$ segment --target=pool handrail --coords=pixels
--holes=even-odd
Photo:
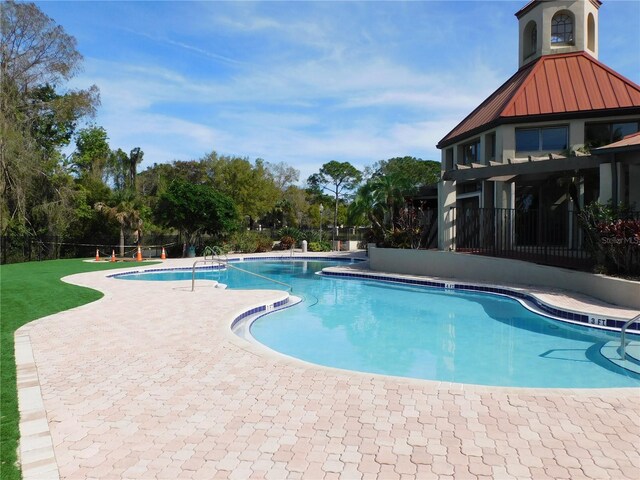
[[[256,273],[246,270],[240,268],[230,264],[228,260],[222,260],[222,259],[214,257],[210,259],[197,260],[193,263],[192,270],[192,287],[191,291],[193,292],[195,288],[195,275],[196,265],[200,263],[218,263],[219,265],[223,265],[227,268],[231,268],[260,278],[286,287],[290,291],[288,292],[293,292],[293,289],[291,285]]]
[[[628,321],[624,324],[621,330],[621,358],[623,361],[626,360],[626,346],[625,337],[627,328],[633,323],[637,321],[638,322],[640,322],[640,314],[639,314]]]

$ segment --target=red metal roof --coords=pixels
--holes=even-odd
[[[604,153],[612,150],[625,149],[629,147],[633,147],[640,146],[640,131],[626,136],[622,139],[618,141],[612,143],[592,150],[592,153]]]
[[[584,52],[543,56],[536,61],[524,66],[441,140],[437,147],[442,148],[495,125],[526,117],[545,116],[559,114],[587,114],[591,116],[608,111],[631,108],[640,108],[640,86],[622,76]]]

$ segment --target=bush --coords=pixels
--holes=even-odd
[[[309,230],[305,232],[304,233],[302,239],[307,240],[308,243],[318,243],[322,241],[322,237],[319,231],[315,230]]]
[[[321,242],[310,242],[308,245],[308,251],[313,252],[322,252],[331,251],[331,246],[329,242],[323,241]]]
[[[294,239],[296,243],[300,241],[304,238],[304,234],[298,229],[294,227],[284,227],[278,231],[278,237],[282,238],[285,237],[290,237]]]
[[[262,233],[251,231],[241,231],[233,234],[230,238],[228,244],[228,248],[232,251],[243,253],[254,253],[271,251],[272,247],[272,242],[268,236]]]
[[[268,235],[262,234],[258,236],[257,243],[255,251],[257,253],[270,252],[273,248],[273,242]]]
[[[640,275],[640,219],[634,218],[637,214],[633,212],[627,207],[604,205],[595,202],[586,206],[580,213],[578,218],[585,232],[585,245],[591,253],[596,266],[596,270],[604,273],[628,275]]]
[[[291,248],[295,245],[296,241],[293,237],[285,235],[280,240],[280,249],[285,250],[287,250]]]

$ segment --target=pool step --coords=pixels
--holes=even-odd
[[[613,363],[625,369],[640,375],[640,341],[629,341],[626,346],[626,360],[621,360],[620,349],[620,341],[611,341],[605,344],[601,349],[602,355]]]
[[[215,287],[215,288],[222,289],[226,289],[227,287],[227,285],[222,283],[217,283]]]

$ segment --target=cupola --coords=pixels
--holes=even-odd
[[[598,59],[598,10],[602,3],[598,0],[533,0],[515,14],[519,21],[519,68],[544,55],[579,52],[583,51]]]

